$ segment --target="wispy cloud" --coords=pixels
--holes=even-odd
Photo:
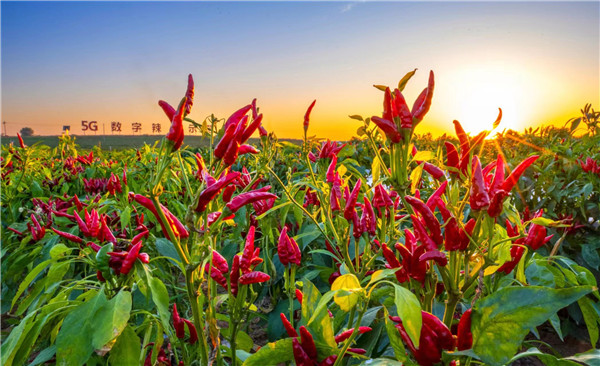
[[[351,2],[344,4],[344,5],[341,10],[341,13],[344,13],[349,11],[353,9],[359,2]]]

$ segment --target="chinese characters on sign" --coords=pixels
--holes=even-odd
[[[141,131],[142,130],[142,126],[141,123],[135,122],[134,121],[131,125],[131,126],[133,133],[137,133]]]
[[[189,133],[192,134],[196,133],[198,130],[196,126],[192,124],[189,124]]]
[[[152,132],[155,133],[161,133],[161,124],[159,123],[153,123],[152,126]]]
[[[111,121],[111,132],[121,132],[121,122],[117,122],[113,121],[112,123]]]

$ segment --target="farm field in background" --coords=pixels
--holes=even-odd
[[[406,102],[402,93],[410,85],[414,70],[390,87],[380,86],[383,112],[375,116],[351,115],[347,125],[358,131],[353,139],[341,143],[311,136],[311,112],[319,102],[309,104],[297,140],[281,140],[261,125],[262,115],[256,100],[205,126],[205,136],[184,136],[195,96],[192,75],[180,101],[158,102],[172,126],[165,136],[79,136],[2,138],[1,228],[2,246],[2,341],[2,365],[325,365],[500,365],[527,362],[550,365],[598,365],[600,312],[600,114],[588,105],[562,128],[552,127],[470,135],[457,120],[452,125],[456,135],[437,138],[420,134],[419,125],[435,101],[435,73],[415,101]],[[495,121],[485,122],[502,131],[502,110]]]

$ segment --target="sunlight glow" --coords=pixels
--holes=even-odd
[[[510,73],[500,72],[501,69],[490,68],[488,69],[472,70],[464,73],[460,79],[463,85],[456,99],[458,102],[456,119],[460,121],[465,131],[474,135],[484,130],[492,130],[492,125],[498,115],[498,108],[502,108],[503,116],[499,126],[494,132],[506,129],[522,130],[525,122],[519,112],[527,108],[521,103],[526,103],[527,99],[524,94],[518,78],[511,77]]]

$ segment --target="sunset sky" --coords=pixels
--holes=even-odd
[[[176,105],[185,91],[187,73],[193,74],[196,82],[196,98],[190,117],[200,122],[211,113],[224,118],[256,97],[265,118],[264,126],[282,138],[301,138],[303,114],[310,103],[316,98],[309,134],[336,139],[349,139],[360,125],[347,115],[381,115],[383,94],[372,84],[396,85],[405,72],[419,68],[404,92],[410,104],[426,85],[429,70],[435,71],[436,83],[432,109],[416,132],[449,133],[455,118],[473,133],[490,127],[501,106],[505,114],[500,128],[520,129],[551,123],[562,124],[588,103],[599,109],[600,2],[464,2],[460,3],[374,2],[89,2],[1,2],[1,55],[2,121],[6,121],[9,136],[28,125],[39,135],[59,135],[63,125],[72,125],[72,133],[81,134],[81,120],[94,120],[110,134],[110,121],[121,121],[124,135],[131,133],[131,122],[142,123],[142,133],[151,133],[152,123],[161,123],[164,134],[170,124],[156,103],[162,98]]]

